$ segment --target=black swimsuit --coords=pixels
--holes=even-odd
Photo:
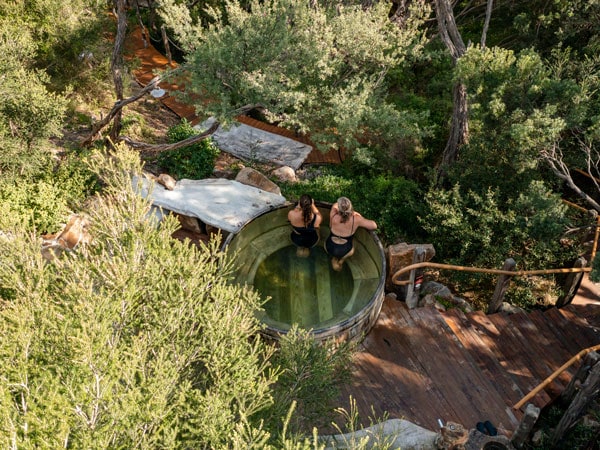
[[[347,236],[339,236],[331,232],[327,239],[325,243],[325,247],[328,254],[332,256],[337,258],[341,258],[347,254],[352,250],[353,246],[353,235]],[[346,240],[346,242],[341,244],[336,243],[331,239],[334,237]],[[352,230],[354,227],[354,215],[352,218]]]
[[[309,248],[314,246],[318,241],[319,237],[317,231],[314,227],[316,216],[314,215],[312,220],[307,227],[297,227],[293,226],[293,230],[290,237],[292,241],[296,246],[301,247]]]

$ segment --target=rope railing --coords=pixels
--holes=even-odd
[[[530,276],[550,274],[561,273],[569,273],[590,272],[592,267],[584,267],[580,268],[576,267],[572,268],[547,269],[537,270],[526,270],[512,271],[500,269],[494,269],[473,267],[439,263],[425,262],[420,262],[406,266],[396,271],[392,276],[391,280],[393,284],[400,285],[406,284],[404,280],[396,280],[399,276],[412,270],[423,268],[433,268],[444,269],[468,272],[484,273],[501,275],[518,276]]]
[[[573,357],[554,372],[535,388],[526,395],[518,402],[513,406],[513,409],[517,410],[521,408],[525,403],[536,395],[563,372],[567,369],[574,363],[589,353],[593,351],[600,350],[600,345],[596,345],[582,350]]]

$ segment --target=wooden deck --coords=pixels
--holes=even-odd
[[[491,420],[501,434],[510,437],[520,422],[522,412],[511,407],[581,350],[600,343],[600,301],[575,302],[563,308],[509,315],[504,313],[489,315],[479,312],[465,314],[457,309],[440,312],[432,308],[418,308],[409,310],[404,302],[387,297],[376,325],[362,343],[357,354],[351,382],[343,388],[340,402],[348,411],[350,395],[356,400],[362,425],[369,426],[371,419],[402,418],[434,431],[439,429],[438,421],[459,423],[472,430],[479,421]],[[579,366],[579,361],[531,400],[537,407],[544,407],[559,395]]]

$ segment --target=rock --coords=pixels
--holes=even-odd
[[[169,190],[173,190],[176,185],[176,180],[168,174],[161,173],[158,177],[151,173],[145,172],[144,175],[146,178],[151,180],[163,186]]]
[[[446,450],[464,448],[464,445],[467,441],[470,433],[460,424],[453,422],[448,422],[441,428],[441,432],[437,437],[435,441],[437,448]]]
[[[196,217],[187,216],[182,214],[177,214],[177,217],[180,223],[181,229],[187,231],[198,234],[203,234],[203,231],[199,221]]]
[[[244,161],[255,161],[282,166],[286,165],[298,170],[312,150],[311,146],[292,139],[241,123],[233,123],[226,129],[220,126],[211,136],[220,149]],[[216,119],[212,117],[194,127],[201,131],[205,131],[213,125]]]
[[[448,287],[440,283],[433,281],[427,281],[422,284],[421,289],[421,293],[424,295],[430,294],[435,297],[437,297],[453,302],[454,298],[453,294]]]
[[[429,244],[415,244],[399,243],[387,247],[386,252],[388,270],[388,274],[386,278],[386,291],[395,292],[398,287],[392,283],[392,277],[397,270],[412,264],[415,251],[417,247],[423,248],[425,252],[425,261],[431,260],[435,255],[435,251],[433,245]],[[399,278],[399,280],[408,280],[410,276],[410,272],[402,274]]]
[[[386,448],[408,450],[436,450],[435,440],[438,434],[434,432],[402,419],[392,419],[352,433],[337,435],[320,437],[320,440],[325,442],[326,449],[340,449],[345,448],[350,449],[359,447],[358,443],[363,442],[367,445],[363,448],[378,448],[378,444]]]
[[[431,294],[427,294],[421,298],[419,302],[419,306],[422,306],[433,307],[439,311],[446,311],[446,307],[437,300],[436,297]]]
[[[544,439],[544,432],[541,430],[537,430],[533,435],[531,439],[531,443],[536,446],[537,446],[542,443],[542,442]]]
[[[234,180],[238,182],[247,185],[252,186],[265,191],[279,195],[281,195],[281,191],[279,187],[265,176],[259,172],[249,167],[244,167],[238,174]]]
[[[174,189],[176,185],[176,180],[168,174],[162,173],[157,177],[157,182],[164,186],[165,188],[169,190],[173,190]]]
[[[513,314],[523,312],[525,311],[521,308],[517,307],[507,302],[503,302],[498,310],[498,312],[502,312],[510,314]]]
[[[397,299],[397,295],[395,293],[391,292],[392,293],[386,293],[385,298],[385,300],[394,301],[398,300]]]
[[[43,235],[42,250],[42,254],[47,260],[51,260],[60,255],[65,250],[73,250],[81,245],[91,243],[91,237],[88,230],[90,223],[87,216],[79,214],[73,214],[63,228],[58,233]]]
[[[271,172],[271,175],[281,181],[284,182],[294,183],[298,181],[294,169],[288,166],[283,166],[276,169]]]

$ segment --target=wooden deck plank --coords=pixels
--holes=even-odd
[[[568,320],[572,328],[576,329],[578,334],[585,337],[587,341],[586,345],[589,347],[600,343],[600,333],[596,331],[591,327],[586,318],[579,316],[568,306],[559,309],[560,313]]]
[[[576,326],[575,326],[562,314],[558,308],[551,308],[543,312],[550,320],[557,331],[562,336],[561,340],[565,342],[569,342],[572,347],[577,350],[575,353],[588,347],[590,343],[585,334],[581,334]]]
[[[506,375],[505,371],[489,347],[489,344],[484,333],[471,323],[464,313],[457,308],[453,308],[445,312],[443,315],[446,321],[463,344],[463,345],[473,356],[482,372],[489,380],[493,380],[494,385],[504,400],[512,405],[519,401],[522,397],[522,393],[516,386],[512,378]],[[520,418],[520,413],[515,414]]]
[[[563,363],[564,359],[591,345],[597,337],[593,327],[589,326],[582,332],[583,321],[575,315],[581,308],[565,312],[517,314],[508,316],[503,314],[487,315],[480,311],[467,314],[457,311],[449,311],[439,314],[431,308],[408,309],[404,302],[386,298],[378,322],[360,346],[352,381],[344,390],[346,397],[351,392],[355,398],[365,426],[370,425],[368,418],[403,418],[431,430],[438,430],[438,420],[459,422],[468,428],[474,428],[476,421],[489,419],[496,424],[500,433],[509,437],[516,428],[524,412],[512,410],[512,406]],[[545,407],[553,397],[542,390],[531,402],[539,407]],[[572,375],[575,367],[562,375],[556,383],[564,385]]]
[[[538,315],[533,311],[527,314],[523,313],[513,315],[513,322],[519,326],[522,332],[531,341],[536,343],[536,347],[538,354],[546,360],[546,363],[553,371],[559,368],[573,356],[548,326],[548,322],[544,318],[540,311]],[[558,378],[564,388],[569,382],[574,373],[573,369],[564,371]]]
[[[412,315],[421,327],[427,328],[433,336],[443,357],[440,361],[441,364],[437,372],[451,388],[444,391],[449,402],[456,402],[458,414],[454,421],[474,428],[478,421],[492,420],[497,428],[502,428],[507,434],[518,425],[518,421],[490,379],[485,377],[470,353],[466,350],[458,338],[454,335],[442,316],[435,308],[420,308],[410,311]],[[452,380],[449,384],[447,380]]]
[[[369,359],[370,363],[377,363],[370,372],[385,373],[380,389],[369,395],[375,400],[388,397],[390,393],[401,398],[396,401],[398,409],[395,413],[399,417],[411,417],[411,421],[419,425],[433,429],[437,429],[437,417],[453,414],[451,406],[445,399],[444,395],[432,380],[426,369],[417,355],[424,342],[428,342],[426,331],[414,326],[414,322],[407,326],[406,317],[398,313],[407,307],[403,303],[386,299],[382,311],[385,317],[383,324],[379,321],[364,341],[363,346],[375,359]],[[431,417],[431,411],[436,411],[436,417]],[[397,323],[393,323],[395,318],[399,319]],[[380,408],[378,414],[383,412]],[[391,415],[394,411],[388,411]]]
[[[501,335],[500,341],[506,345],[504,351],[510,356],[506,358],[510,365],[508,370],[514,373],[523,391],[527,393],[535,388],[547,377],[552,373],[551,369],[546,366],[535,354],[528,342],[516,328],[512,326],[510,321],[505,314],[492,314],[487,317],[491,322],[495,324]],[[550,402],[552,398],[550,395],[544,392],[540,392],[537,396],[542,401],[544,406]]]
[[[469,316],[470,320],[474,321],[480,329],[486,332],[489,338],[488,344],[492,350],[507,374],[511,377],[520,392],[523,396],[529,392],[537,386],[538,380],[527,365],[527,361],[523,359],[518,340],[513,337],[510,333],[510,328],[501,330],[491,318],[502,314],[486,315],[482,312],[474,312]],[[545,406],[551,399],[543,392],[535,398],[533,403],[539,407]]]
[[[579,346],[572,341],[568,340],[566,341],[562,339],[562,335],[559,330],[552,321],[548,320],[548,316],[539,310],[535,310],[528,313],[528,318],[535,323],[538,327],[547,337],[553,348],[560,352],[566,360],[563,361],[563,363],[576,354],[579,350]]]
[[[410,314],[413,319],[415,326],[409,328],[401,336],[397,336],[399,344],[408,346],[412,349],[415,360],[413,365],[422,367],[423,374],[427,376],[428,384],[425,391],[437,398],[435,407],[439,410],[440,418],[445,422],[450,420],[458,422],[462,411],[473,407],[468,391],[472,386],[465,386],[465,377],[463,371],[455,371],[458,362],[450,358],[446,343],[439,343],[427,326],[423,326],[423,322],[419,318],[417,310],[411,310]],[[434,426],[437,421],[431,422],[428,426]]]
[[[527,319],[525,313],[517,313],[510,316],[510,322],[513,326],[513,331],[517,333],[524,340],[523,345],[526,350],[528,355],[532,355],[528,358],[532,363],[531,365],[536,367],[540,370],[537,374],[542,382],[553,373],[561,364],[555,360],[556,352],[551,350],[552,344],[545,339],[543,334],[539,331],[534,323]],[[549,396],[553,399],[559,396],[568,383],[570,376],[567,379],[558,377],[550,383],[545,389]]]

